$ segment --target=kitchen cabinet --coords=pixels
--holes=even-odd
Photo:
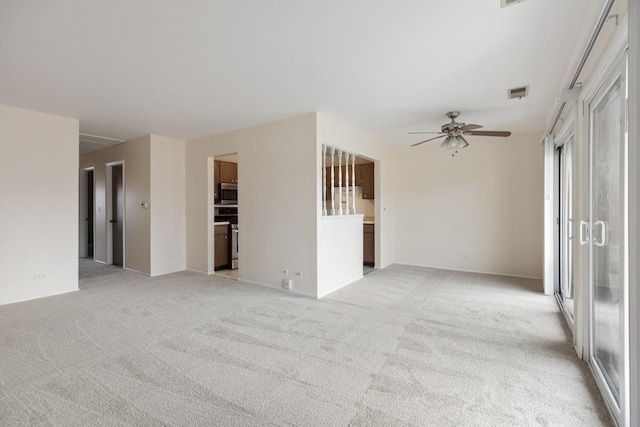
[[[374,199],[374,163],[368,163],[360,165],[360,169],[362,182],[362,199]]]
[[[374,267],[375,263],[375,230],[374,224],[363,224],[363,264]]]
[[[219,182],[226,183],[238,183],[237,174],[237,165],[238,164],[224,161],[219,161]]]
[[[362,199],[374,199],[374,163],[368,163],[366,164],[357,164],[355,167],[355,180],[356,186],[362,186]],[[326,170],[327,195],[326,199],[331,201],[331,167],[327,167]],[[338,166],[334,166],[334,187],[338,187],[339,182],[338,177],[339,171]],[[346,166],[342,166],[343,180],[343,184],[346,177]],[[351,176],[349,176],[349,185],[351,184],[350,181]],[[349,175],[351,175],[351,169],[349,169]]]
[[[219,194],[220,172],[220,161],[214,160],[214,199],[214,203],[218,201],[220,197]]]
[[[362,186],[362,165],[358,164],[355,167],[355,176],[356,186]]]
[[[231,250],[229,230],[229,224],[227,223],[222,225],[214,224],[214,270],[216,270],[229,267],[231,263]]]

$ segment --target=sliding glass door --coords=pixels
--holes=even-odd
[[[626,374],[627,324],[625,311],[627,288],[625,256],[626,252],[625,237],[627,231],[625,223],[626,201],[626,112],[626,55],[619,62],[589,104],[590,174],[590,215],[586,242],[589,246],[590,260],[590,292],[589,329],[590,335],[589,358],[599,386],[613,413],[622,425],[626,409]]]
[[[574,305],[573,240],[572,178],[572,149],[574,137],[572,134],[568,139],[563,142],[559,149],[559,174],[560,178],[559,183],[560,188],[559,195],[560,206],[559,207],[559,244],[560,248],[559,253],[560,263],[559,285],[557,289],[557,295],[566,318],[573,329]]]

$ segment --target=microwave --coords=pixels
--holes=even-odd
[[[237,191],[237,184],[233,183],[219,183],[219,187],[218,191],[219,197],[219,204],[238,204]]]

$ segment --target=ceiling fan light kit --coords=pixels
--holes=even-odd
[[[473,124],[467,124],[454,121],[460,115],[460,111],[451,111],[446,114],[452,121],[441,126],[441,132],[412,132],[409,134],[418,134],[435,133],[441,135],[410,145],[415,146],[440,138],[445,138],[439,147],[450,150],[458,150],[467,147],[469,144],[463,135],[482,136],[507,137],[512,133],[508,131],[481,131],[475,130],[483,127],[481,125]]]
[[[454,136],[447,136],[441,145],[442,148],[451,150],[464,148],[469,145],[467,141],[460,135]]]

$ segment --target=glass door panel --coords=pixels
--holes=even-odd
[[[624,271],[624,188],[623,171],[625,103],[625,79],[624,68],[621,64],[617,72],[606,84],[590,105],[591,169],[591,287],[590,327],[591,333],[590,358],[595,368],[597,378],[605,390],[604,396],[610,400],[617,417],[620,417],[620,405],[624,383],[624,292],[625,288]]]
[[[568,141],[564,143],[560,149],[560,259],[560,286],[558,291],[563,308],[569,322],[573,325],[574,307],[573,243],[572,187],[572,170],[571,149],[573,142],[573,135]]]

